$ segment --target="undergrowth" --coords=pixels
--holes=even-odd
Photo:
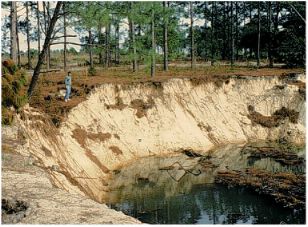
[[[2,124],[7,125],[12,124],[14,116],[15,111],[17,111],[22,107],[28,102],[26,86],[27,84],[27,80],[26,75],[24,71],[19,69],[12,60],[6,60],[2,62],[2,103],[1,101],[2,109]]]

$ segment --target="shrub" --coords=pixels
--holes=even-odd
[[[18,69],[12,60],[6,60],[2,62],[2,104],[2,124],[11,124],[13,120],[13,115],[14,109],[18,111],[21,107],[25,105],[28,101],[26,90],[27,79],[24,71]]]
[[[96,74],[96,69],[95,68],[90,66],[88,69],[88,72],[89,76],[95,76]]]

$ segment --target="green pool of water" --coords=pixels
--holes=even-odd
[[[213,183],[217,171],[229,169],[236,170],[250,167],[266,170],[272,172],[289,172],[306,173],[304,164],[297,166],[285,166],[271,158],[262,158],[251,162],[248,152],[243,152],[243,146],[230,145],[216,150],[202,157],[189,157],[184,154],[178,154],[166,157],[151,157],[143,158],[115,172],[109,186],[110,190],[106,197],[106,203],[112,208],[134,217],[145,223],[158,224],[281,224],[305,224],[305,211],[285,208],[266,195],[260,195],[254,191],[238,187],[231,188]],[[298,155],[304,158],[305,150],[299,150]]]

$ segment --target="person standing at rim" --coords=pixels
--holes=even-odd
[[[65,78],[66,94],[64,99],[66,103],[68,100],[70,100],[71,86],[72,80],[71,76],[71,72],[69,71]]]

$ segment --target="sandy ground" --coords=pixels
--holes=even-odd
[[[122,213],[108,208],[105,204],[101,204],[77,194],[67,192],[63,190],[53,187],[46,173],[40,168],[36,166],[31,157],[25,157],[15,152],[15,148],[20,143],[16,140],[3,136],[2,147],[2,224],[9,224],[15,223],[22,224],[137,224],[141,222]]]

